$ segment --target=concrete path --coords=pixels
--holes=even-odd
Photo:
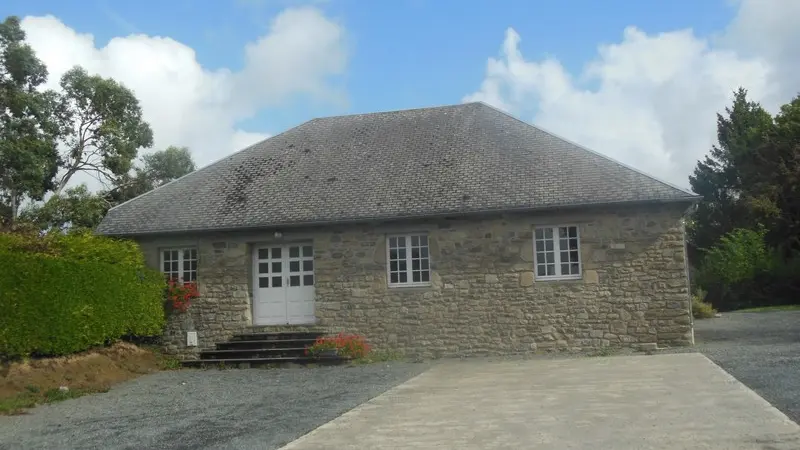
[[[699,353],[549,360],[535,359],[512,361],[471,360],[445,362],[335,419],[286,446],[284,450],[329,449],[588,449],[753,449],[786,450],[800,448],[800,427],[764,400]]]

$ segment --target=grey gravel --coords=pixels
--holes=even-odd
[[[800,423],[800,311],[777,311],[773,312],[747,313],[736,312],[724,314],[719,318],[695,321],[695,336],[698,349],[708,357],[740,381],[752,389],[796,422]]]
[[[153,374],[119,385],[107,393],[91,395],[33,409],[27,416],[0,417],[0,449],[276,449],[362,403],[426,370],[430,366],[422,363],[392,362],[358,366],[276,369],[214,370],[188,370]]]

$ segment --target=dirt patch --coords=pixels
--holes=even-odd
[[[164,365],[162,356],[147,349],[141,348],[129,343],[120,342],[111,346],[65,357],[38,359],[22,362],[0,365],[0,399],[39,391],[44,392],[66,386],[71,390],[88,391],[99,391],[106,390],[112,385],[145,374],[156,372]]]

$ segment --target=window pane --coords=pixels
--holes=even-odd
[[[406,245],[405,242],[405,237],[398,237],[397,239],[397,243],[398,247],[403,247]]]
[[[569,237],[573,238],[577,238],[577,227],[569,227]]]
[[[563,227],[559,227],[559,237],[562,238],[566,238],[568,235],[567,228]]]
[[[425,259],[421,260],[421,269],[426,270],[430,269],[429,268],[429,260]]]
[[[551,240],[547,240],[549,241],[545,241],[545,250],[549,251],[553,251],[554,249],[554,242]]]
[[[398,260],[399,267],[399,271],[404,272],[407,270],[407,262],[404,260],[400,260],[399,262]]]
[[[192,260],[190,266],[190,270],[192,270],[196,271],[197,269],[197,262],[196,260]]]
[[[536,261],[541,264],[545,262],[545,253],[543,252],[537,252],[536,257]]]
[[[411,245],[414,246],[419,246],[419,237],[417,236],[412,236],[411,239]]]
[[[313,260],[304,260],[303,263],[303,270],[306,271],[313,271]]]
[[[543,229],[539,228],[538,227],[535,231],[535,238],[538,240],[542,240],[544,237],[543,233]]]
[[[178,260],[179,256],[179,252],[177,250],[173,250],[171,253],[171,257],[170,259],[174,260]]]
[[[400,272],[399,275],[399,282],[402,283],[407,283],[408,281],[407,276],[407,272]]]
[[[272,272],[275,273],[281,273],[282,271],[282,264],[279,260],[278,262],[273,262],[272,265]]]
[[[313,275],[304,275],[303,278],[303,285],[306,286],[313,286]]]
[[[571,265],[571,269],[570,273],[573,274],[579,274],[580,272],[580,270],[579,263],[572,263]]]
[[[544,251],[544,241],[536,241],[535,247],[536,251]]]
[[[290,286],[294,287],[296,286],[300,286],[300,276],[298,275],[292,275],[294,276],[290,276]]]
[[[268,259],[269,257],[269,250],[267,249],[258,249],[258,259]]]
[[[197,259],[197,250],[195,249],[191,249],[190,252],[190,258],[195,259]]]
[[[177,261],[173,261],[171,264],[171,271],[174,272],[178,272],[179,268],[178,267],[178,263]]]
[[[561,266],[561,275],[566,275],[570,274],[569,269],[569,264],[567,263],[562,263]]]
[[[398,273],[394,272],[390,274],[390,282],[393,283],[398,283]]]
[[[396,261],[390,261],[390,271],[394,272],[398,271],[398,262]]]
[[[574,251],[570,251],[570,261],[575,262],[576,262],[579,260],[578,251],[576,250]]]
[[[293,246],[289,247],[289,257],[292,258],[296,258],[300,256],[300,248],[296,246]]]
[[[411,254],[412,252],[412,258],[419,258],[420,256],[420,249],[418,248],[412,248]]]
[[[389,238],[389,247],[392,248],[396,248],[397,246],[397,239],[393,237]]]
[[[555,254],[553,252],[549,252],[547,253],[546,254],[546,261],[549,265],[550,264],[555,262],[554,259]]]
[[[551,228],[545,228],[544,231],[544,237],[547,239],[552,239],[553,237],[553,229]]]
[[[419,271],[413,271],[412,274],[412,281],[415,282],[420,282],[421,280],[421,275]]]
[[[302,251],[304,257],[312,257],[313,255],[313,247],[311,246],[303,246]]]
[[[269,286],[269,278],[267,277],[259,277],[259,288],[268,288]]]
[[[390,259],[394,260],[398,259],[398,252],[396,249],[392,249],[391,251],[390,249]]]
[[[191,259],[191,250],[189,249],[184,249],[183,252],[183,257],[186,261],[186,259]]]
[[[184,281],[190,282],[195,281],[196,281],[196,272],[190,271],[185,271],[183,277]]]
[[[406,249],[404,248],[400,248],[398,251],[398,258],[401,259],[405,259],[406,257]]]
[[[540,276],[546,276],[546,269],[545,265],[541,264],[537,266],[537,275]]]
[[[559,242],[560,249],[567,249],[568,247],[568,240],[566,239],[560,239]]]
[[[420,249],[420,253],[421,257],[426,258],[428,257],[428,247],[423,247]]]
[[[170,270],[170,262],[165,260],[164,262],[162,271],[165,272],[169,272]]]
[[[412,270],[420,270],[420,260],[416,259],[412,260]]]
[[[258,270],[259,274],[265,274],[269,273],[269,263],[259,263],[258,268]]]
[[[561,252],[560,253],[560,257],[562,262],[569,262],[569,254],[567,251],[563,251]]]
[[[282,287],[282,281],[283,277],[281,276],[276,276],[272,277],[272,286],[275,287]]]
[[[550,276],[555,275],[555,265],[553,264],[548,264],[547,267],[547,275]]]
[[[184,259],[183,264],[183,270],[186,271],[190,270],[190,263],[192,262],[187,259]]]
[[[280,247],[276,247],[271,249],[273,259],[279,259],[281,258],[282,250]]]
[[[422,282],[429,282],[429,273],[428,271],[424,271],[421,273],[422,277]]]
[[[420,245],[425,246],[429,245],[428,244],[428,240],[427,236],[423,235],[421,236],[420,237]]]
[[[299,272],[300,270],[300,262],[298,261],[290,261],[290,266],[289,268],[290,272]]]

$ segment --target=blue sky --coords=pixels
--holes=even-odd
[[[782,25],[797,6],[782,0],[527,0],[491,1],[419,0],[376,1],[358,0],[243,0],[221,1],[4,0],[0,13],[29,17],[52,16],[53,20],[23,23],[35,48],[50,67],[78,63],[107,76],[114,76],[136,91],[156,132],[157,145],[179,144],[196,147],[202,165],[233,150],[206,148],[200,133],[212,123],[225,122],[232,146],[277,133],[313,117],[458,103],[468,98],[485,101],[648,172],[666,170],[664,177],[683,185],[690,169],[714,141],[714,114],[726,105],[731,91],[742,84],[772,108],[800,87],[789,74],[792,40],[799,36],[794,30],[765,37],[769,30],[796,28]],[[342,32],[324,45],[345,55],[320,67],[307,83],[247,104],[223,109],[192,126],[169,123],[152,99],[169,95],[147,92],[160,78],[146,79],[153,67],[136,74],[136,67],[119,63],[121,49],[102,51],[111,40],[141,35],[154,44],[160,36],[182,44],[178,50],[160,44],[157,55],[172,51],[196,60],[208,83],[214,73],[246,71],[245,46],[271,34],[278,17],[296,8],[313,8],[323,20]],[[187,100],[184,111],[171,100],[172,115],[192,115],[188,109],[223,100],[206,95],[200,100]],[[323,59],[327,50],[312,52],[313,42],[300,45],[311,59]],[[495,57],[499,73],[487,74],[487,61]],[[765,16],[763,1],[780,6]],[[80,43],[79,34],[92,34],[94,43]],[[520,53],[516,56],[500,53],[504,45]],[[303,41],[302,27],[292,34],[294,41]],[[146,49],[137,46],[136,57],[146,59]],[[271,67],[255,70],[269,80]],[[76,40],[60,48],[55,41]],[[222,134],[208,142],[222,142]],[[159,64],[169,66],[169,56]]]

